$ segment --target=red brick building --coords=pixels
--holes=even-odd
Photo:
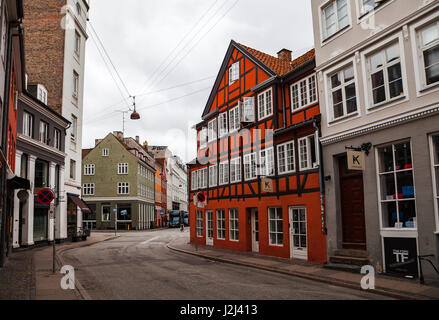
[[[232,41],[227,52],[202,117],[203,121],[196,126],[198,133],[197,159],[189,165],[190,183],[190,210],[191,242],[245,252],[255,252],[261,255],[302,259],[318,263],[326,263],[326,233],[321,188],[319,132],[320,116],[314,55],[314,49],[292,61],[291,51],[283,49],[274,57]],[[206,203],[195,203],[194,196],[205,195]]]

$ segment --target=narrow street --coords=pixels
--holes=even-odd
[[[189,237],[188,229],[183,234],[177,229],[171,229],[152,232],[144,232],[122,233],[120,238],[87,247],[70,250],[63,254],[64,261],[75,268],[76,276],[92,299],[104,299],[119,300],[123,299],[146,300],[187,300],[191,299],[198,300],[240,300],[301,299],[305,300],[318,299],[330,300],[371,299],[386,299],[381,296],[306,280],[248,268],[215,262],[196,257],[170,251],[165,245],[179,237]]]

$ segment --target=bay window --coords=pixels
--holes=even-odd
[[[254,179],[256,179],[257,175],[257,164],[256,153],[252,153],[244,156],[244,176],[246,181]]]
[[[239,105],[229,111],[230,127],[230,132],[233,132],[239,130],[240,126],[240,105],[238,104]]]
[[[347,0],[332,0],[327,6],[323,8],[322,16],[323,20],[322,23],[324,27],[323,29],[324,37],[327,38],[333,35],[342,29],[349,25],[349,18],[348,5]]]
[[[272,115],[273,113],[273,103],[272,90],[271,88],[258,95],[258,110],[259,120],[266,118]]]
[[[241,158],[239,157],[235,159],[232,159],[230,162],[230,177],[231,183],[241,182]]]
[[[261,176],[272,176],[275,174],[274,165],[274,149],[272,148],[268,148],[260,151],[260,159],[259,172]]]
[[[399,43],[395,43],[367,57],[368,70],[368,81],[370,86],[369,91],[372,103],[374,106],[402,96],[404,92],[402,76],[402,72]]]
[[[317,102],[317,94],[316,79],[315,74],[311,76],[306,78],[296,83],[291,86],[291,97],[292,111],[294,111],[312,104]]]
[[[420,55],[421,53],[420,61],[422,65],[422,71],[423,83],[424,87],[427,86],[438,83],[439,81],[439,21],[436,21],[425,27],[418,32],[419,37],[420,49]]]
[[[357,112],[356,85],[355,80],[354,69],[355,68],[351,65],[331,75],[329,81],[330,90],[332,106],[332,113],[333,121],[355,113]]]
[[[228,134],[228,127],[227,112],[226,112],[219,115],[219,136],[222,137]]]
[[[229,183],[229,164],[227,160],[226,162],[224,162],[220,163],[219,168],[219,183],[220,185],[224,185]]]
[[[269,227],[269,244],[275,246],[283,246],[283,219],[282,208],[278,207],[280,208],[270,208],[268,209]]]
[[[278,170],[279,174],[291,173],[295,171],[295,154],[294,141],[292,141],[278,146],[277,148],[278,156]]]
[[[317,150],[315,135],[313,135],[300,139],[299,140],[299,164],[300,170],[309,170],[317,167],[318,163],[316,150]]]
[[[414,177],[411,148],[409,141],[378,148],[378,157],[379,197],[383,228],[408,229],[413,229],[417,227],[416,208],[416,200],[414,184]]]

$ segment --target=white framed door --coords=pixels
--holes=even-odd
[[[252,235],[252,251],[256,253],[259,253],[259,222],[258,209],[256,208],[251,210],[251,215]]]
[[[305,207],[290,207],[289,210],[290,232],[290,256],[297,259],[308,260],[308,245],[307,222],[307,212]]]
[[[206,211],[206,245],[213,246],[213,239],[214,235],[213,224],[213,211]]]

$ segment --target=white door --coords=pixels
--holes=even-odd
[[[252,251],[256,253],[259,253],[259,224],[258,213],[258,209],[252,209],[251,214],[252,234]]]
[[[306,260],[308,259],[307,240],[308,240],[307,233],[307,225],[306,208],[300,207],[289,207],[290,231],[290,242],[291,258]]]
[[[214,234],[213,225],[213,211],[206,211],[206,245],[213,246],[213,238]]]

